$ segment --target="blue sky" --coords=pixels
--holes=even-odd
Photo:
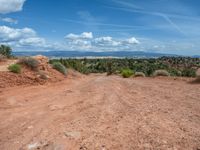
[[[63,50],[98,51],[141,51],[154,52],[169,53],[187,55],[200,55],[200,0],[58,0],[0,0],[0,44],[9,44],[16,51],[27,50],[31,51],[50,50]]]

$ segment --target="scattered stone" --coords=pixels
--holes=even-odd
[[[73,132],[66,132],[65,130],[64,135],[67,137],[71,137],[72,138],[79,139],[81,135],[80,132],[75,132],[77,131]]]
[[[39,62],[39,67],[38,65],[39,70],[43,70],[47,71],[48,70],[48,66],[49,58],[45,56],[39,55],[31,57],[35,59]]]
[[[32,127],[34,126],[30,126],[26,128],[31,129],[34,128]]]
[[[28,150],[29,150],[43,149],[45,147],[49,146],[49,143],[47,142],[38,142],[40,143],[37,142],[35,143],[30,144],[27,146]]]
[[[28,150],[30,150],[34,149],[39,148],[40,144],[36,142],[36,143],[29,144],[28,146]]]

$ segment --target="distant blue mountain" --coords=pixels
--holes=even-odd
[[[200,55],[193,55],[195,56],[191,56],[194,58],[200,58]]]
[[[156,58],[164,56],[177,56],[179,55],[169,54],[155,53],[139,51],[122,51],[104,52],[94,52],[84,51],[86,52],[80,51],[22,51],[20,52],[13,52],[14,55],[19,56],[28,56],[39,55],[43,55],[49,57],[121,57],[138,58]]]

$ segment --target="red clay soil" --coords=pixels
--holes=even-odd
[[[48,64],[48,60],[49,61],[47,57],[38,55],[33,57],[34,59],[38,60],[39,64],[37,71],[32,70],[23,65],[21,65],[22,67],[22,71],[20,74],[16,74],[8,71],[8,66],[12,64],[16,63],[20,60],[14,59],[7,59],[4,61],[0,62],[0,89],[3,88],[19,86],[39,85],[41,85],[53,82],[57,82],[62,80],[66,77],[64,75],[52,68],[50,64]],[[46,76],[44,77],[48,77],[48,79],[42,79],[40,75],[42,74]]]
[[[42,79],[39,76],[38,78],[38,73],[37,71],[33,71],[29,69],[23,68],[23,72],[21,74],[17,74],[10,72],[0,72],[0,90],[1,88],[12,87],[19,86],[36,85],[42,85],[46,83],[55,82],[60,81],[64,79],[64,76],[60,73],[52,68],[47,71],[48,75],[50,78],[46,80]]]
[[[33,150],[37,149],[46,150],[134,150],[152,149],[153,150],[164,150],[168,149],[175,150],[200,150],[200,84],[191,84],[182,80],[174,80],[170,78],[139,78],[125,79],[116,76],[94,75],[90,75],[80,78],[66,79],[60,82],[36,86],[22,87],[17,87],[1,89],[0,102],[0,150]]]

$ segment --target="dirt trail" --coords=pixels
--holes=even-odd
[[[91,150],[97,149],[102,150],[112,149],[113,150],[147,149],[198,150],[200,149],[200,85],[195,85],[189,84],[184,81],[161,78],[143,78],[125,79],[115,76],[92,75],[74,80],[66,80],[60,83],[56,83],[49,85],[28,87],[28,88],[18,87],[2,90],[0,97],[0,150],[22,150],[26,149],[59,150],[77,149],[84,150],[88,149]]]

